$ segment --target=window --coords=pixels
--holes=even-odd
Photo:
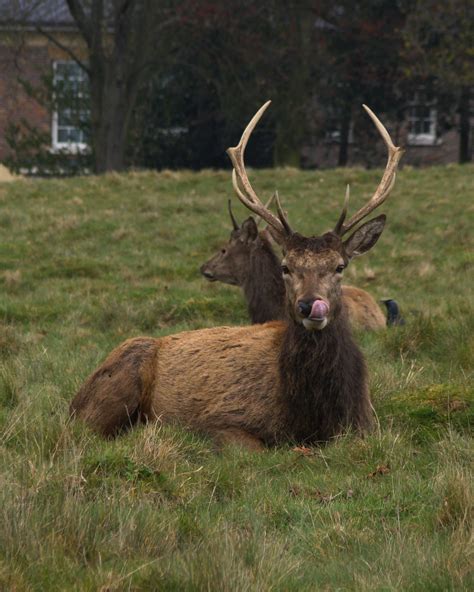
[[[54,110],[52,124],[52,148],[56,151],[61,150],[75,152],[86,150],[88,146],[88,135],[87,130],[90,117],[89,106],[89,84],[87,74],[75,61],[58,61],[53,63]]]
[[[408,143],[412,145],[433,145],[439,143],[436,135],[437,119],[437,112],[435,106],[435,100],[423,91],[417,91],[409,102],[408,113]]]

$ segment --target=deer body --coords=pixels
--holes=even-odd
[[[344,319],[327,331],[307,334],[306,330],[283,322],[277,322],[245,327],[223,327],[181,333],[159,339],[141,338],[129,340],[112,352],[102,365],[88,380],[73,400],[71,410],[104,436],[113,436],[123,428],[141,419],[158,420],[167,423],[178,423],[211,436],[217,441],[237,440],[256,447],[262,443],[269,445],[286,440],[309,442],[326,440],[350,425],[362,431],[370,426],[370,404],[362,355],[352,341]],[[340,339],[340,329],[344,330],[345,340]],[[327,372],[328,357],[332,362]],[[349,363],[352,371],[346,371]]]
[[[353,327],[365,330],[377,330],[386,328],[387,324],[387,320],[373,297],[365,290],[352,286],[344,285],[342,288],[342,296],[343,302],[347,310],[348,316]]]
[[[238,146],[228,151],[234,166],[233,183],[239,198],[252,211],[266,220],[284,251],[281,271],[285,289],[286,320],[245,327],[223,327],[181,333],[158,339],[144,337],[128,340],[113,351],[101,366],[88,378],[71,403],[71,412],[104,436],[111,436],[130,425],[144,419],[181,424],[210,435],[219,443],[236,441],[252,449],[286,440],[301,442],[328,440],[349,427],[362,432],[371,425],[370,404],[364,358],[352,338],[341,296],[342,272],[353,257],[363,254],[377,242],[385,223],[385,216],[379,216],[363,224],[344,242],[341,237],[386,198],[393,184],[393,175],[401,152],[386,140],[391,152],[386,173],[371,201],[344,225],[346,207],[334,230],[321,236],[305,237],[292,231],[278,201],[278,219],[262,204],[248,181],[243,162],[243,153],[250,134],[268,103],[256,115],[247,127]]]

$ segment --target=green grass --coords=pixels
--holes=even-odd
[[[221,454],[213,453],[211,442],[186,431],[152,425],[137,429],[114,441],[103,441],[78,423],[68,423],[67,406],[80,384],[120,340],[141,334],[162,335],[196,327],[247,323],[241,294],[231,287],[203,282],[197,269],[229,235],[226,201],[231,189],[229,172],[135,173],[66,180],[22,180],[0,186],[0,590],[18,591],[93,590],[245,591],[382,590],[439,591],[472,589],[473,451],[473,266],[472,247],[474,166],[450,166],[421,170],[403,169],[387,205],[388,226],[375,249],[348,269],[346,281],[369,290],[376,297],[392,296],[400,302],[407,325],[384,333],[357,335],[369,364],[377,428],[364,440],[348,434],[330,445],[302,453],[285,446],[257,454],[230,447]],[[291,170],[255,171],[252,176],[263,198],[278,187],[293,226],[305,234],[320,233],[336,223],[346,184],[351,183],[354,211],[377,185],[381,171],[349,170],[302,172]],[[239,219],[247,214],[236,206]]]

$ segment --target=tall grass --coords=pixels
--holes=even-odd
[[[283,590],[472,590],[472,536],[473,508],[472,463],[473,388],[472,241],[474,167],[451,166],[424,170],[403,169],[387,205],[388,225],[375,250],[349,267],[346,280],[370,291],[377,299],[388,295],[399,300],[407,325],[381,333],[356,335],[367,356],[377,428],[364,440],[349,433],[327,446],[299,452],[286,445],[257,455],[231,447],[216,455],[210,441],[181,429],[149,424],[113,441],[103,441],[80,424],[68,422],[68,404],[81,382],[116,344],[127,337],[145,333],[157,336],[199,327],[248,322],[240,293],[231,287],[203,282],[197,268],[226,238],[230,229],[224,202],[230,194],[229,172],[162,172],[44,181],[20,180],[0,187],[0,589],[19,591],[70,590]],[[307,234],[318,233],[335,224],[346,183],[350,181],[356,209],[378,183],[380,171],[346,170],[303,172],[289,170],[253,172],[254,183],[263,197],[278,187],[294,227]],[[240,219],[248,214],[236,206]]]

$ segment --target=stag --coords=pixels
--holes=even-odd
[[[273,249],[271,238],[267,230],[258,231],[258,222],[251,215],[240,226],[233,213],[230,199],[228,199],[228,209],[233,227],[228,242],[200,268],[202,275],[210,282],[220,281],[227,284],[241,287],[246,301],[249,315],[252,323],[264,323],[269,321],[285,319],[286,315],[285,289],[281,271],[280,261]],[[342,302],[347,311],[351,327],[366,330],[378,330],[386,327],[388,322],[373,297],[367,291],[352,286],[342,285]],[[265,207],[271,203],[272,197]]]
[[[384,202],[391,191],[402,150],[393,144],[388,133],[374,114],[365,107],[387,145],[389,155],[386,168],[380,183],[370,201],[346,222],[347,201],[334,230],[319,236],[306,237],[292,230],[277,199],[278,217],[263,205],[249,181],[244,164],[244,152],[251,133],[270,102],[266,102],[249,122],[237,147],[227,149],[233,165],[232,181],[235,191],[244,205],[268,224],[284,252],[281,268],[286,292],[287,320],[241,327],[220,327],[180,333],[160,338],[143,337],[127,340],[115,349],[86,381],[72,401],[70,411],[104,436],[113,436],[140,420],[181,424],[210,436],[218,445],[233,442],[252,449],[285,441],[311,443],[329,440],[349,428],[362,432],[371,426],[371,408],[364,357],[353,340],[341,298],[341,281],[344,270],[352,259],[368,251],[377,241],[385,226],[385,215],[380,215],[362,224],[345,238],[364,218]]]

